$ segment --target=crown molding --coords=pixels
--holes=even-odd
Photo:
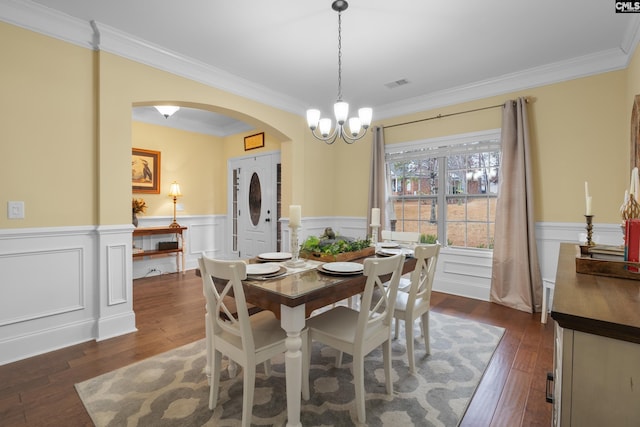
[[[92,49],[99,49],[208,85],[303,117],[306,106],[300,101],[288,96],[211,66],[133,37],[99,22],[92,23],[79,20],[27,0],[0,0],[0,20],[80,46]],[[634,16],[626,32],[621,47],[501,76],[376,107],[376,120],[380,120],[485,98],[621,69],[626,67],[640,39],[640,17]]]
[[[100,44],[100,50],[118,55],[149,66],[199,82],[212,87],[296,114],[300,114],[306,108],[301,102],[288,96],[204,63],[139,39],[101,23],[95,22],[99,34]]]

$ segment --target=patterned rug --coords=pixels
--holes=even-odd
[[[502,328],[431,312],[431,355],[425,357],[419,325],[415,323],[416,374],[409,373],[402,325],[398,339],[393,341],[393,366],[394,396],[386,396],[381,350],[376,350],[367,356],[365,367],[366,411],[367,426],[454,426],[458,425],[504,332]],[[76,389],[96,426],[239,426],[242,406],[242,370],[238,366],[238,374],[230,379],[226,369],[222,372],[220,398],[214,412],[208,409],[209,388],[204,370],[206,357],[205,342],[201,340],[78,384]],[[355,410],[351,357],[345,353],[342,368],[335,368],[335,350],[314,342],[310,375],[311,399],[302,403],[301,423],[305,426],[358,426]],[[286,403],[283,355],[272,360],[272,374],[268,378],[258,366],[252,421],[253,425],[283,426],[286,422]],[[224,358],[223,369],[228,365]]]

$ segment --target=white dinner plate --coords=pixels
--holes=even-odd
[[[382,248],[398,248],[399,246],[400,245],[396,242],[383,242],[378,245]]]
[[[331,272],[344,273],[354,273],[363,271],[363,264],[351,262],[334,262],[330,263],[326,263],[322,265],[324,269]]]
[[[258,258],[264,260],[270,260],[275,261],[288,260],[292,258],[292,254],[287,252],[271,252],[269,253],[263,253],[258,255]]]
[[[273,263],[261,263],[259,264],[248,264],[246,268],[247,275],[264,275],[271,274],[275,273],[279,271],[281,266],[277,264]]]
[[[379,255],[386,256],[391,256],[403,253],[408,257],[412,257],[414,255],[414,251],[409,249],[399,248],[389,248],[387,249],[381,249],[378,253]]]

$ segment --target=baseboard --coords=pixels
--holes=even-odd
[[[135,325],[135,312],[128,312],[106,317],[102,317],[98,320],[96,335],[96,341],[99,341],[134,332],[138,331]]]
[[[25,335],[11,337],[0,342],[0,365],[11,363],[20,360],[77,344],[93,340],[93,331],[95,324],[93,320],[86,320],[86,321],[63,325],[48,329],[44,329]]]

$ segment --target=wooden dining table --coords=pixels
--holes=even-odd
[[[316,261],[307,261],[308,269],[268,280],[243,280],[246,302],[271,311],[280,319],[282,328],[287,332],[285,362],[287,401],[287,426],[300,426],[302,360],[301,333],[305,326],[305,322],[314,310],[324,307],[362,293],[366,283],[366,277],[362,273],[354,275],[332,275],[321,272],[317,267],[322,264]],[[414,257],[406,257],[403,269],[403,274],[414,270],[416,262]],[[363,263],[363,258],[351,261]]]

